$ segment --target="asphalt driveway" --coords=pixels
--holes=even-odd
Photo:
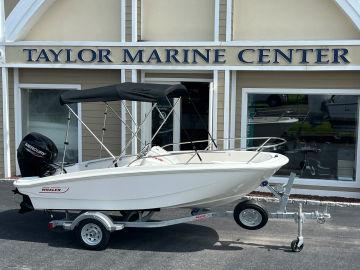
[[[289,244],[296,236],[296,225],[292,220],[282,221],[270,221],[264,228],[258,231],[247,231],[237,226],[231,218],[214,219],[190,224],[183,224],[165,228],[153,229],[128,229],[113,233],[108,248],[103,251],[91,251],[83,250],[76,242],[71,232],[51,232],[47,230],[47,224],[49,217],[42,212],[38,211],[23,215],[17,214],[17,205],[14,201],[11,191],[11,181],[0,181],[0,269],[157,269],[310,269],[360,269],[360,208],[331,208],[332,219],[322,226],[314,221],[307,221],[304,228],[305,240],[305,246],[303,251],[299,253],[290,252]],[[158,213],[157,218],[168,216],[180,216],[187,213],[183,210],[168,210]],[[274,204],[268,204],[268,208],[273,208]]]

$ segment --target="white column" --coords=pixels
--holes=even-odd
[[[143,123],[143,127],[141,130],[141,148],[142,148],[150,141],[151,135],[151,125],[151,118],[147,118],[147,116],[151,109],[151,103],[147,102],[141,102],[141,117],[140,122]],[[143,69],[141,72],[141,75],[140,82],[144,83],[145,81],[145,73]]]
[[[247,143],[246,139],[247,135],[247,124],[248,118],[247,120],[248,108],[248,96],[247,92],[242,90],[241,93],[241,148],[244,149],[247,147]]]
[[[234,148],[235,146],[235,142],[234,138],[236,137],[236,96],[237,92],[236,87],[236,71],[231,71],[231,97],[230,116],[230,136],[232,139],[230,142],[230,148]]]
[[[3,137],[4,159],[4,177],[11,177],[11,168],[10,145],[10,137],[9,114],[9,97],[8,74],[8,68],[2,67],[2,95],[3,117]],[[3,66],[5,59],[5,19],[4,4],[4,0],[0,0],[0,40],[1,44],[0,49],[0,61]]]
[[[137,26],[137,18],[138,20],[137,11],[137,0],[132,0],[132,42],[137,42],[137,33],[138,35]]]
[[[126,41],[126,0],[121,0],[120,21],[121,32],[120,35],[121,39],[121,43]],[[126,146],[126,126],[122,121],[121,124],[121,149]],[[126,123],[126,111],[125,107],[122,102],[121,105],[121,116],[122,120]],[[120,73],[121,79],[121,83],[125,83],[125,74],[126,70],[125,69],[121,69],[121,75]],[[124,156],[127,153],[123,153]]]
[[[125,42],[126,40],[126,0],[121,0],[121,8],[120,13],[121,19],[120,17],[121,23],[121,32],[120,34],[121,38],[121,42]]]
[[[219,25],[220,9],[220,0],[215,0],[215,4],[214,25],[214,41],[217,42],[219,41]]]
[[[213,137],[213,103],[214,95],[213,97],[214,91],[214,82],[211,82],[209,85],[209,108],[208,127],[209,132],[212,137]]]
[[[232,40],[232,19],[233,9],[232,11],[233,5],[233,0],[227,0],[227,4],[226,19],[226,42],[228,42]]]
[[[137,26],[137,0],[132,0],[132,42],[137,42],[137,33],[138,35]],[[132,122],[132,132],[136,132],[138,125],[137,126],[138,121],[137,120],[137,106],[138,108],[137,102],[132,102],[132,116],[135,122],[136,123]],[[137,146],[137,139],[134,138],[132,142],[132,154],[137,154],[138,151]],[[132,82],[137,82],[137,70],[132,69]]]
[[[19,70],[18,68],[14,68],[14,108],[15,128],[15,147],[14,151],[16,152],[17,149],[22,139],[22,127],[21,106],[21,94],[19,84]],[[20,175],[20,172],[17,160],[16,162],[16,175]]]
[[[137,113],[138,102],[134,101],[132,101],[132,107],[131,111],[132,117],[134,121],[132,123],[132,129],[133,133],[135,133],[138,127],[137,122],[138,124],[137,118],[138,120]],[[138,145],[137,142],[138,142],[136,138],[133,138],[132,143],[132,153],[133,155],[137,154],[138,151],[137,146]],[[137,70],[132,70],[132,82],[137,82]]]
[[[228,149],[229,147],[229,142],[228,138],[230,137],[229,135],[230,127],[229,129],[230,121],[230,72],[229,70],[225,70],[225,74],[224,91],[224,131],[223,136],[225,140],[224,141],[224,149]]]
[[[214,70],[213,73],[213,84],[212,103],[211,101],[212,107],[209,108],[210,113],[212,113],[212,127],[211,134],[214,140],[216,141],[217,139],[217,119],[218,99],[218,70]]]
[[[119,0],[121,1],[120,6],[120,38],[121,42],[125,42],[126,40],[126,0]],[[121,148],[125,147],[126,145],[126,126],[122,121],[121,123]],[[121,102],[120,109],[121,118],[126,124],[126,111],[125,107]],[[121,69],[120,72],[120,79],[121,83],[125,83],[125,69]],[[122,154],[124,155],[127,153],[125,152]]]
[[[122,122],[121,123],[121,149],[123,149],[126,145],[126,125],[125,126],[124,121],[126,123],[126,109],[122,102],[121,104],[121,117],[124,122]],[[125,74],[126,70],[124,69],[122,69],[121,72],[121,83],[124,83],[125,81]],[[125,152],[122,154],[124,155],[127,153]]]
[[[5,177],[10,177],[11,175],[11,168],[10,147],[10,137],[9,116],[9,103],[8,90],[9,92],[8,83],[8,69],[3,67],[2,68],[2,95],[3,117],[3,137],[4,159],[4,173]]]
[[[173,151],[180,151],[180,146],[179,144],[181,140],[181,122],[180,124],[181,118],[181,106],[182,100],[177,98],[174,98],[173,101],[173,105],[175,105],[175,108],[173,114],[173,143],[175,144],[173,148]]]

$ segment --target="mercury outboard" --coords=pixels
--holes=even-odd
[[[54,162],[58,155],[58,150],[55,144],[52,140],[45,136],[41,134],[33,132],[25,136],[21,142],[17,150],[17,158],[22,178],[23,177],[43,177],[53,175],[56,171],[58,167]],[[21,206],[20,213],[24,213],[33,210],[33,206],[29,197],[18,192],[17,188],[13,193],[23,195],[23,200],[20,205]]]

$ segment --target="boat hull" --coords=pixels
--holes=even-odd
[[[251,166],[247,164],[210,164],[206,165],[198,164],[179,165],[159,167],[139,167],[111,168],[65,174],[48,177],[37,180],[19,180],[14,183],[20,193],[30,196],[34,209],[48,209],[87,210],[132,210],[179,207],[210,207],[236,201],[257,188],[262,181],[270,177],[283,165],[287,163],[287,158],[279,155],[276,162],[271,163],[266,166]]]

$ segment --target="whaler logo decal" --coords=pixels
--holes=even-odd
[[[40,192],[38,193],[66,193],[69,189],[69,187],[42,187]]]

